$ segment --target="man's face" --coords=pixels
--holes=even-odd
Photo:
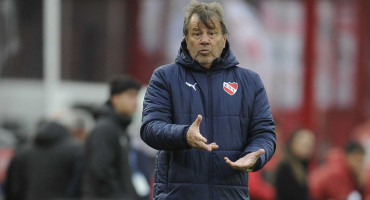
[[[356,152],[348,153],[346,156],[347,162],[350,167],[354,173],[359,174],[364,170],[365,162],[365,154],[363,152],[359,152],[355,151]]]
[[[216,58],[220,57],[223,49],[224,49],[226,42],[226,35],[222,35],[221,25],[218,19],[215,16],[212,21],[213,21],[215,26],[213,28],[209,29],[200,21],[198,15],[194,14],[190,19],[188,27],[188,34],[185,38],[187,44],[187,48],[189,52],[191,57],[202,65],[206,69],[211,68],[212,63]]]
[[[314,152],[315,146],[315,137],[313,132],[309,130],[301,130],[295,137],[292,142],[292,150],[296,156],[303,160],[309,160]]]
[[[111,97],[111,101],[115,110],[119,113],[122,114],[129,115],[133,115],[135,112],[137,108],[138,101],[137,97],[138,95],[138,91],[135,89],[129,89],[119,94],[114,95]]]

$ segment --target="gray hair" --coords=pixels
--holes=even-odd
[[[219,21],[221,25],[222,34],[224,35],[228,34],[228,30],[226,24],[224,16],[223,9],[220,3],[215,2],[209,3],[205,3],[199,2],[195,0],[192,0],[190,4],[188,4],[185,8],[185,14],[183,28],[183,35],[186,36],[188,35],[188,27],[190,19],[193,15],[193,14],[197,14],[200,20],[208,29],[216,27],[212,19],[214,17],[216,17]]]
[[[82,129],[86,130],[87,133],[91,131],[93,128],[95,124],[95,122],[91,114],[90,114],[86,111],[81,109],[71,108],[67,108],[62,110],[57,113],[57,115],[52,117],[52,120],[64,126],[70,130],[71,131],[75,130],[76,129]]]

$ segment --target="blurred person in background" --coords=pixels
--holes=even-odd
[[[86,138],[88,133],[91,131],[95,124],[95,122],[92,114],[89,113],[89,112],[79,108],[69,108],[67,109],[63,109],[54,115],[53,117],[68,127],[69,127],[73,137],[77,139],[80,143],[85,143]]]
[[[314,199],[321,200],[333,199],[338,200],[359,200],[364,199],[365,191],[365,183],[366,179],[365,170],[365,149],[360,143],[353,141],[349,141],[343,150],[331,150],[329,156],[328,160],[321,168],[320,166],[321,171],[317,172],[314,171],[312,175],[310,183],[311,192]]]
[[[249,193],[250,191],[250,198],[254,200],[275,200],[276,198],[276,191],[272,183],[266,181],[262,170],[255,172],[249,174],[249,182],[253,183],[248,187],[250,188]]]
[[[370,200],[370,119],[367,119],[367,120],[361,123],[356,126],[353,132],[355,142],[356,141],[357,141],[364,147],[365,151],[365,161],[366,181],[366,187],[365,192],[366,196],[366,200]]]
[[[128,132],[130,136],[131,140],[132,148],[130,155],[130,163],[132,168],[133,178],[133,183],[136,191],[140,198],[141,199],[145,200],[149,199],[152,178],[153,174],[155,157],[157,151],[144,143],[140,136],[140,131],[142,115],[144,97],[146,91],[146,87],[142,87],[139,92],[138,97],[138,106],[134,115],[133,116],[133,120],[130,124],[128,128]]]
[[[24,180],[26,176],[24,173],[24,168],[26,159],[25,156],[27,153],[33,146],[34,141],[33,140],[41,126],[46,122],[46,118],[40,118],[36,124],[35,133],[31,133],[22,143],[22,144],[15,149],[15,152],[7,168],[6,174],[6,178],[4,182],[4,200],[25,200],[24,192],[26,187],[26,183]]]
[[[310,130],[301,128],[294,131],[289,140],[287,145],[285,154],[283,160],[279,164],[277,168],[275,186],[278,200],[306,200],[310,199],[309,195],[308,180],[308,165],[311,158],[313,154],[315,145],[315,134]]]
[[[17,141],[16,136],[15,138],[14,133],[9,130],[5,129],[0,126],[0,197],[2,197],[4,192],[3,193],[4,188],[3,188],[6,177],[8,165],[9,165],[12,158],[16,149]]]
[[[82,145],[73,138],[71,133],[72,127],[67,127],[57,120],[49,120],[42,123],[38,128],[31,144],[27,145],[14,156],[8,169],[7,180],[5,186],[5,200],[43,200],[61,198],[76,198],[80,196],[82,169],[81,165],[82,163],[83,149]]]
[[[109,83],[110,89],[110,97],[100,110],[100,115],[95,127],[87,137],[85,156],[85,172],[83,184],[83,188],[84,198],[91,199],[125,199],[132,200],[137,198],[131,179],[132,175],[129,162],[130,144],[130,139],[126,129],[131,122],[131,118],[136,110],[138,101],[137,96],[141,85],[134,79],[128,76],[113,76]]]
[[[141,129],[141,137],[150,146],[159,150],[156,159],[154,191],[154,199],[249,199],[248,186],[248,173],[259,170],[270,160],[274,153],[276,144],[275,128],[267,96],[262,82],[256,72],[236,66],[239,64],[232,52],[226,37],[228,33],[224,19],[222,6],[218,3],[200,3],[193,0],[186,8],[183,29],[183,40],[175,63],[159,67],[155,70],[149,83],[144,101],[143,116],[143,123]]]

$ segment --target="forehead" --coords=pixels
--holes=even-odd
[[[120,97],[132,96],[136,96],[138,94],[138,90],[134,89],[128,89],[124,91],[116,95]]]
[[[190,19],[189,24],[189,30],[196,29],[204,29],[202,28],[211,29],[221,29],[221,25],[219,20],[215,16],[210,18],[210,20],[206,22],[208,26],[208,27],[204,24],[197,14],[193,14]]]

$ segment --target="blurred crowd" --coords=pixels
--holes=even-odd
[[[7,126],[0,130],[0,153],[1,199],[10,200],[74,199],[113,199],[136,200],[149,199],[151,178],[154,164],[154,158],[156,151],[143,144],[140,137],[141,113],[142,107],[139,102],[143,100],[145,89],[138,81],[128,76],[120,75],[111,78],[109,82],[110,90],[110,96],[104,104],[96,107],[76,107],[63,109],[52,115],[39,120],[34,132],[29,134],[15,134],[11,131],[17,129]]]
[[[9,200],[73,199],[117,199],[140,200],[151,199],[152,176],[156,151],[144,144],[140,137],[142,103],[146,89],[135,80],[127,76],[116,76],[110,82],[110,96],[104,104],[95,108],[66,108],[51,116],[39,120],[34,133],[20,135],[12,125],[4,125],[0,130],[0,178],[2,199]],[[256,200],[361,200],[370,199],[370,158],[369,153],[370,121],[357,126],[350,135],[352,136],[345,146],[333,146],[323,150],[319,148],[315,132],[304,127],[299,127],[289,134],[289,139],[285,142],[281,137],[282,133],[278,123],[279,119],[275,119],[276,123],[277,145],[275,155],[263,169],[249,174],[249,190],[251,199]]]
[[[251,199],[256,200],[286,200],[290,199],[309,200],[365,200],[370,199],[370,169],[367,161],[369,158],[369,145],[367,141],[370,136],[370,123],[366,122],[358,125],[353,131],[351,139],[342,147],[337,146],[329,147],[323,150],[318,147],[318,142],[315,133],[311,130],[304,128],[298,128],[290,134],[288,141],[281,141],[281,132],[277,124],[276,132],[278,139],[278,145],[274,156],[264,169],[249,175],[250,181],[250,189]]]

